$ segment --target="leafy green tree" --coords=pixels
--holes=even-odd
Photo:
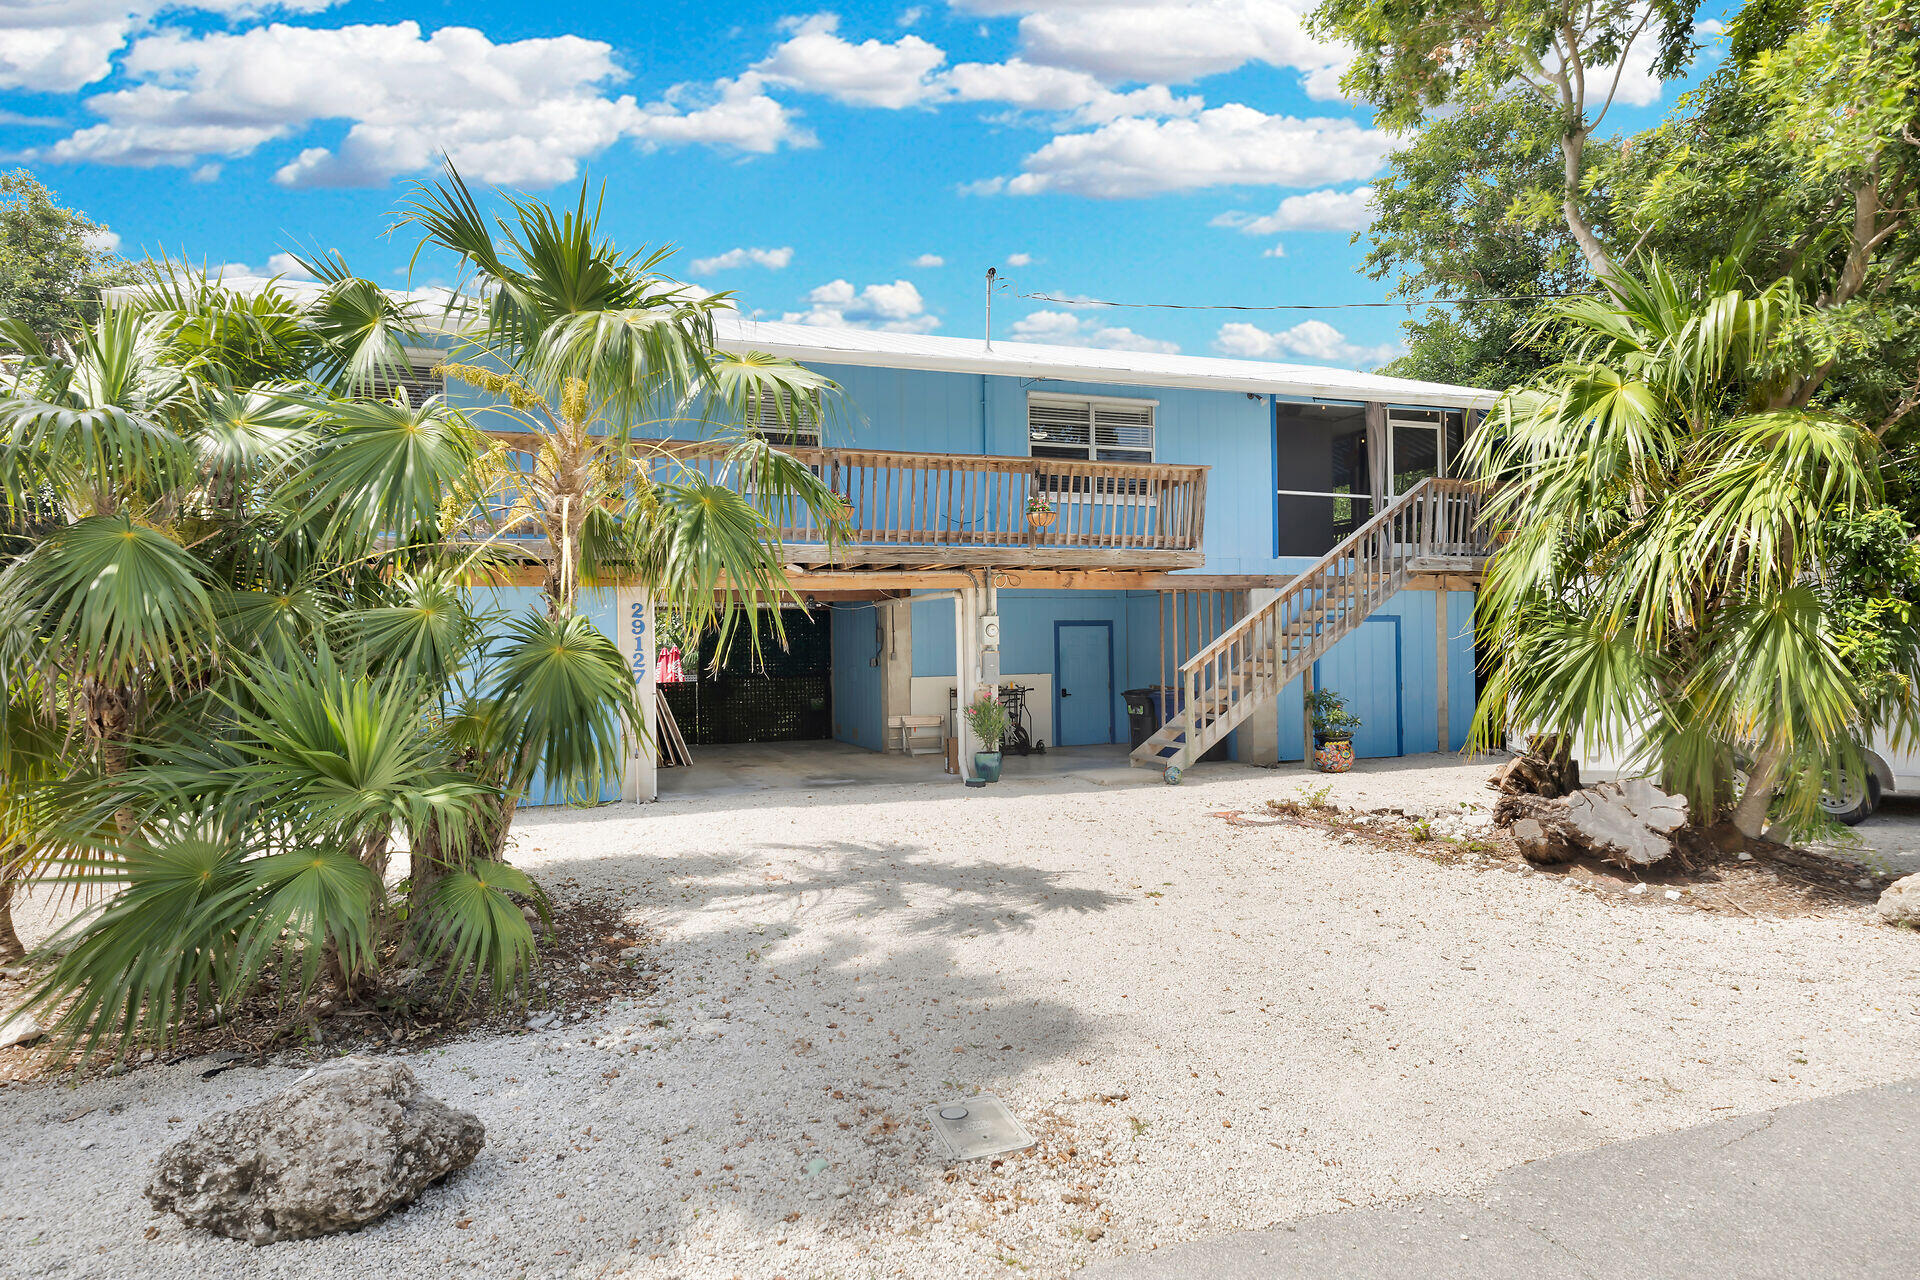
[[[1731,802],[1732,821],[1748,836],[1760,834],[1778,791],[1780,816],[1799,827],[1815,823],[1824,779],[1862,772],[1859,738],[1873,724],[1910,732],[1919,720],[1920,628],[1913,625],[1911,571],[1872,573],[1889,527],[1903,527],[1882,501],[1880,443],[1872,431],[1841,415],[1792,405],[1782,392],[1807,376],[1811,357],[1794,338],[1810,307],[1789,278],[1755,291],[1743,285],[1736,259],[1724,259],[1701,279],[1650,263],[1644,280],[1616,275],[1610,299],[1572,298],[1549,309],[1544,336],[1567,353],[1559,363],[1506,395],[1469,446],[1472,459],[1492,482],[1487,516],[1508,538],[1491,562],[1478,612],[1496,659],[1476,716],[1474,740],[1490,745],[1508,725],[1581,736],[1654,770],[1688,798],[1699,820],[1726,811],[1733,778],[1748,779]]]
[[[1703,272],[1725,250],[1728,234],[1744,228],[1746,270],[1757,280],[1793,276],[1810,302],[1794,338],[1808,354],[1797,377],[1779,388],[1783,404],[1830,403],[1867,422],[1882,436],[1920,421],[1920,177],[1920,19],[1904,0],[1830,0],[1813,6],[1754,0],[1729,25],[1729,59],[1683,103],[1683,115],[1637,138],[1612,183],[1649,241],[1680,268]]]
[[[1376,109],[1376,119],[1387,128],[1406,130],[1430,124],[1436,112],[1500,109],[1530,125],[1524,147],[1544,133],[1559,154],[1558,176],[1551,185],[1513,193],[1537,209],[1555,208],[1592,276],[1603,279],[1614,271],[1616,249],[1606,244],[1592,209],[1606,197],[1594,188],[1588,145],[1611,110],[1632,52],[1645,46],[1654,70],[1664,77],[1678,72],[1692,56],[1694,0],[1531,0],[1519,4],[1489,0],[1417,0],[1389,6],[1362,0],[1324,0],[1308,21],[1315,34],[1351,43],[1359,52],[1341,85]],[[1539,131],[1540,115],[1507,102],[1516,97],[1544,112],[1551,125]]]
[[[53,194],[24,168],[0,175],[0,316],[12,317],[46,340],[97,313],[100,289],[132,280],[132,268],[113,254],[107,229],[78,212],[58,205]]]
[[[1367,271],[1375,279],[1394,276],[1393,296],[1414,299],[1460,300],[1459,305],[1433,305],[1405,325],[1409,351],[1385,370],[1399,376],[1483,387],[1515,386],[1553,361],[1553,351],[1523,339],[1540,298],[1589,289],[1592,279],[1556,208],[1537,197],[1556,188],[1561,168],[1554,110],[1530,95],[1512,93],[1429,119],[1390,159],[1390,176],[1376,185],[1376,217],[1368,231]],[[1612,209],[1590,196],[1587,216],[1610,241]],[[1608,148],[1590,142],[1589,152]]]

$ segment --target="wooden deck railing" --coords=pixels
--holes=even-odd
[[[1014,456],[965,455],[790,445],[782,449],[810,467],[847,506],[846,543],[858,547],[945,548],[1017,548],[1055,552],[1200,553],[1203,541],[1207,466],[1111,463]],[[635,440],[633,450],[660,480],[693,472],[742,486],[743,477],[725,475],[727,445],[701,441]],[[802,509],[773,513],[781,540],[791,544],[824,544],[826,532]],[[1027,505],[1036,496],[1052,504],[1056,518],[1050,526],[1036,527],[1028,520]],[[506,436],[507,443],[537,450],[539,438]]]

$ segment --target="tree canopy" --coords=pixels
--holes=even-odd
[[[100,288],[132,280],[133,268],[114,255],[114,243],[106,228],[77,211],[58,205],[54,194],[23,168],[0,175],[0,315],[16,320],[44,338],[97,313]]]

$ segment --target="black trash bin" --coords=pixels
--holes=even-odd
[[[1123,696],[1128,714],[1131,748],[1139,748],[1184,704],[1184,696],[1181,690],[1162,686],[1125,690]],[[1207,762],[1227,759],[1227,741],[1223,739],[1201,757]]]
[[[1123,694],[1129,720],[1130,748],[1139,748],[1169,719],[1174,702],[1175,691],[1161,687],[1128,689]]]

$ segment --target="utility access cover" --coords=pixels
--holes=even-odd
[[[934,1129],[953,1156],[958,1159],[971,1159],[1003,1155],[1032,1146],[1035,1141],[998,1098],[982,1095],[928,1107],[926,1114]]]

